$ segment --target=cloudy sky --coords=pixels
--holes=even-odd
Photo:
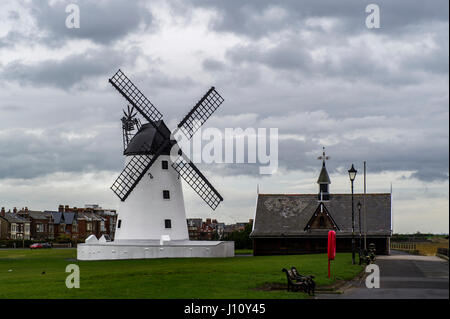
[[[90,203],[112,208],[117,207],[117,199],[109,188],[123,165],[120,117],[125,101],[107,82],[119,67],[129,76],[164,115],[165,122],[173,128],[210,86],[214,85],[226,101],[207,123],[208,127],[279,128],[279,169],[274,175],[260,176],[255,165],[202,164],[200,168],[226,199],[214,213],[188,187],[184,187],[188,217],[210,217],[229,222],[243,221],[253,217],[257,184],[261,193],[316,193],[320,163],[317,159],[324,145],[331,158],[327,165],[332,182],[331,192],[350,192],[347,170],[352,162],[362,174],[363,160],[368,162],[367,192],[388,192],[393,185],[394,232],[448,232],[449,226],[449,91],[449,31],[448,1],[376,1],[380,8],[380,29],[367,29],[365,22],[367,1],[304,1],[232,0],[222,1],[200,0],[176,1],[0,1],[0,205],[9,208],[27,206],[32,209],[57,209],[58,203],[80,207]],[[66,6],[74,2],[80,7],[80,29],[70,29],[65,26]],[[362,191],[362,175],[358,174],[355,184],[356,192]]]

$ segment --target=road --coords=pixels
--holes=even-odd
[[[352,282],[352,287],[345,290],[343,294],[318,294],[316,299],[449,299],[449,262],[435,256],[421,256],[411,255],[397,251],[393,251],[390,256],[377,256],[376,264],[380,267],[380,288],[366,288],[364,280]]]

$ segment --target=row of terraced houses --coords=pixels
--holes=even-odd
[[[115,210],[111,209],[104,209],[96,205],[87,205],[83,208],[71,207],[67,205],[59,205],[58,211],[40,211],[30,210],[26,207],[19,210],[16,208],[7,211],[2,207],[0,213],[0,239],[5,240],[17,240],[21,239],[28,240],[51,240],[60,238],[64,238],[76,241],[83,240],[92,234],[99,238],[103,235],[107,235],[113,239],[115,230],[115,223],[117,219],[117,214]]]
[[[92,234],[99,238],[103,235],[107,235],[113,240],[117,218],[117,214],[115,210],[111,209],[104,209],[96,205],[87,205],[83,208],[71,207],[67,205],[59,205],[58,211],[40,211],[30,210],[26,207],[19,210],[16,208],[7,211],[2,207],[0,213],[0,240],[32,240],[43,241],[52,240],[60,238],[69,239],[73,241],[83,240]],[[226,240],[233,231],[242,231],[248,223],[252,223],[253,219],[245,222],[228,225],[215,219],[207,218],[205,222],[200,218],[188,218],[187,223],[190,240]]]

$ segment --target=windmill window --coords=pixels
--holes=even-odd
[[[163,170],[167,170],[168,168],[168,161],[164,160],[162,162],[162,168]]]
[[[165,227],[166,229],[170,229],[171,227],[171,220],[169,219],[165,219]]]
[[[170,194],[169,190],[163,190],[163,198],[167,200],[171,199],[170,198]]]
[[[121,221],[119,218],[118,223],[118,224],[117,228],[121,228]]]

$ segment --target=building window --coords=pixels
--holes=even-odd
[[[105,232],[106,230],[105,226],[105,222],[103,221],[101,221],[100,226],[100,230],[101,232]]]
[[[170,194],[169,190],[163,190],[163,198],[167,200],[171,199],[170,198]]]
[[[168,168],[168,161],[164,160],[162,162],[162,168],[163,170],[167,170]]]
[[[121,228],[121,221],[119,218],[118,223],[118,224],[117,228]]]
[[[170,229],[171,227],[171,220],[169,219],[165,219],[165,227],[166,229]]]
[[[12,225],[11,223],[11,232],[14,232],[14,234],[17,230],[17,226],[14,222]]]
[[[86,230],[88,231],[92,231],[92,223],[90,222],[89,221],[86,225]]]
[[[44,232],[44,225],[40,223],[38,224],[36,224],[36,231],[39,232]]]

